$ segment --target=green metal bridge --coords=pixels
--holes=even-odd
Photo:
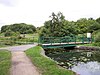
[[[87,44],[92,42],[93,40],[94,39],[90,39],[83,36],[84,37],[72,36],[66,36],[64,37],[40,37],[38,41],[38,44],[41,45],[44,49],[49,48],[55,48],[68,47],[73,47],[80,44]]]

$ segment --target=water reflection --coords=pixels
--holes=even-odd
[[[100,63],[96,62],[91,62],[85,63],[81,62],[83,63],[80,62],[80,64],[79,62],[77,66],[72,66],[74,67],[70,70],[72,70],[80,75],[100,75]]]
[[[79,74],[80,75],[100,75],[100,51],[88,51],[78,50],[75,50],[67,52],[65,51],[60,52],[62,51],[58,52],[60,51],[55,52],[57,51],[52,52],[48,52],[47,55],[48,56],[52,58],[53,60],[57,61],[59,65],[65,68],[70,69]]]

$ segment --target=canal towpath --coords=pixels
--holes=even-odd
[[[0,50],[7,50],[11,51],[12,55],[11,63],[13,64],[11,64],[10,75],[41,75],[39,71],[35,66],[36,65],[32,64],[31,60],[28,58],[24,52],[26,50],[32,47],[36,46],[36,44],[28,44],[30,45],[26,45],[14,46],[2,48],[0,48]]]

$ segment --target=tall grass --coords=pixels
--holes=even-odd
[[[11,66],[11,53],[8,51],[4,50],[0,50],[0,75],[10,75],[10,71],[9,70]]]

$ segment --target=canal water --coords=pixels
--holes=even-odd
[[[94,50],[96,51],[91,51],[87,50],[83,51],[85,50],[75,50],[77,49],[69,50],[60,49],[58,50],[47,50],[46,53],[47,56],[56,61],[57,61],[58,65],[59,65],[67,69],[71,70],[75,72],[79,75],[100,75],[100,51]]]

